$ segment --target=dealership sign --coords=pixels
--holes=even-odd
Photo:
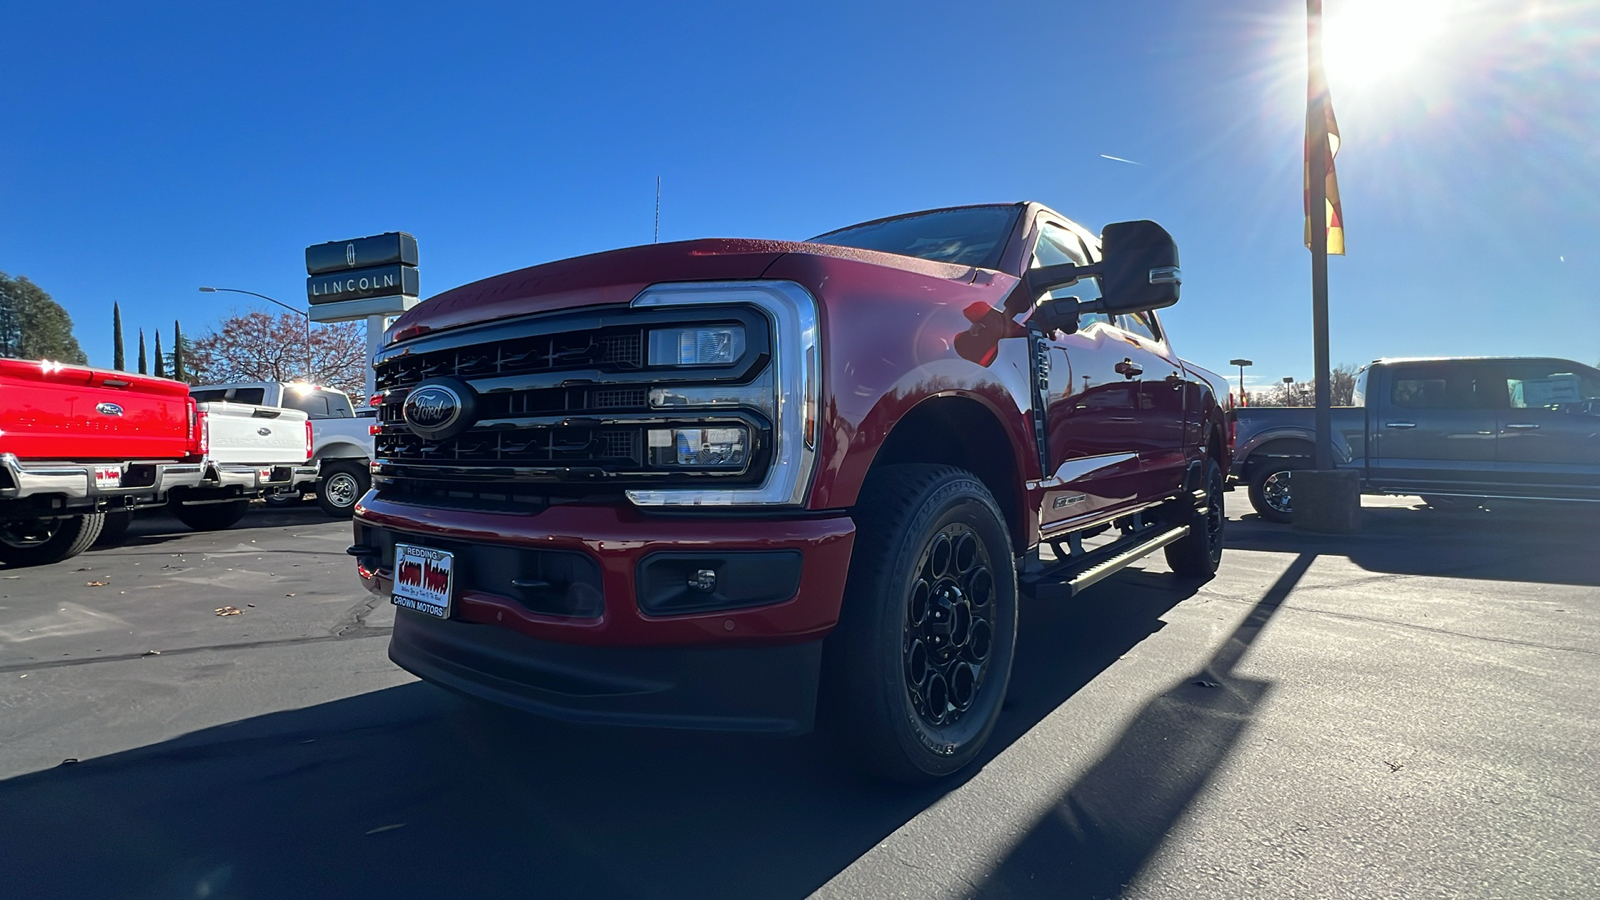
[[[307,293],[313,321],[329,322],[399,314],[417,303],[420,291],[417,242],[411,234],[392,232],[385,234],[313,245],[306,249]]]

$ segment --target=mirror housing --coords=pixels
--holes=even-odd
[[[1107,224],[1102,233],[1102,262],[1085,266],[1070,263],[1031,269],[1024,276],[1021,295],[1030,307],[1044,293],[1073,285],[1085,277],[1100,276],[1100,299],[1074,304],[1082,312],[1129,313],[1169,307],[1179,301],[1181,274],[1175,241],[1163,227],[1151,220]],[[1008,302],[1008,314],[1021,313],[1026,307],[1011,310]]]
[[[1101,298],[1102,310],[1111,313],[1129,313],[1169,307],[1179,301],[1181,282],[1178,252],[1175,241],[1163,227],[1152,221],[1140,220],[1106,225],[1102,233]]]

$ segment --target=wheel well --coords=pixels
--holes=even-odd
[[[1302,439],[1284,438],[1269,441],[1254,449],[1248,456],[1244,469],[1244,476],[1248,478],[1253,475],[1267,458],[1287,456],[1310,460],[1314,454],[1314,449],[1311,443]]]
[[[998,504],[1018,552],[1025,548],[1027,524],[1021,513],[1019,482],[1011,444],[999,419],[983,404],[965,397],[937,397],[922,402],[897,422],[874,458],[867,479],[881,466],[911,463],[930,463],[952,465],[969,471],[988,488]]]

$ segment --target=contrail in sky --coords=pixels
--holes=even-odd
[[[1106,154],[1099,154],[1101,158],[1125,163],[1137,166],[1143,166],[1143,164],[1132,160]]]

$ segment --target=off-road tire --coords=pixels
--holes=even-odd
[[[316,484],[316,499],[319,506],[327,515],[337,518],[350,518],[357,503],[370,487],[370,470],[365,462],[343,461],[325,464],[321,475]]]
[[[173,504],[171,510],[174,516],[190,528],[197,531],[210,531],[226,529],[236,523],[247,511],[249,504],[247,498],[224,502],[189,505]]]
[[[104,519],[102,527],[98,536],[94,543],[94,547],[116,547],[121,545],[131,524],[134,514],[132,510],[117,510],[104,513]]]
[[[1209,576],[1215,574],[1220,564],[1223,551],[1223,540],[1226,518],[1224,503],[1224,482],[1221,470],[1215,461],[1209,458],[1205,462],[1203,485],[1207,493],[1204,514],[1198,509],[1186,516],[1182,524],[1190,525],[1190,533],[1184,538],[1167,546],[1164,550],[1166,561],[1174,573],[1193,576]]]
[[[1292,494],[1290,494],[1288,509],[1280,509],[1271,502],[1268,495],[1275,483],[1271,487],[1268,482],[1276,476],[1307,468],[1307,464],[1298,458],[1265,458],[1254,467],[1247,479],[1249,501],[1256,513],[1264,520],[1280,523],[1290,523],[1292,519]]]
[[[51,564],[76,556],[91,546],[99,536],[104,522],[104,513],[88,513],[80,516],[51,520],[55,524],[37,523],[53,530],[45,537],[36,541],[0,537],[0,562],[15,567]]]
[[[873,472],[852,513],[857,529],[840,620],[825,646],[821,721],[854,760],[873,773],[900,782],[927,782],[959,771],[976,757],[995,728],[1008,685],[1016,646],[1017,592],[1015,559],[1003,514],[987,488],[969,472],[949,466],[920,464],[888,466]],[[957,585],[965,584],[967,635],[958,646],[953,629],[940,650],[950,662],[934,664],[925,651],[923,689],[913,694],[911,667],[919,630],[913,619],[919,578],[926,584],[941,539],[947,551],[942,575],[934,580],[943,602],[964,596]],[[945,665],[959,676],[971,676],[968,705],[958,710],[953,700],[931,715],[946,722],[934,725],[919,707],[934,711],[932,674]],[[940,677],[950,698],[955,697],[954,680]],[[979,657],[980,620],[988,653]],[[962,569],[955,559],[970,552],[971,566]],[[933,621],[932,603],[924,602],[924,622]],[[970,656],[982,664],[963,662]]]

